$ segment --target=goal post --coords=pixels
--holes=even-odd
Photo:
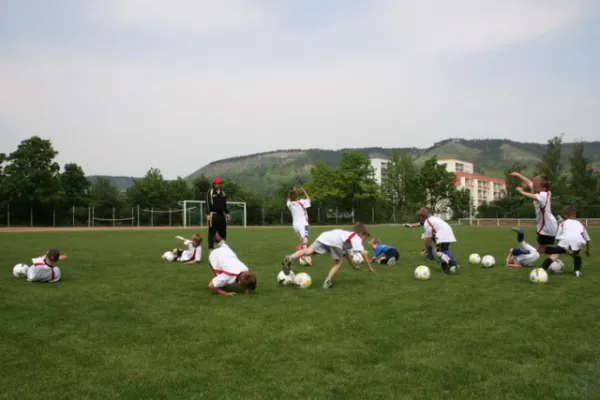
[[[205,200],[185,200],[178,203],[182,206],[182,213],[183,227],[206,226],[206,219],[207,205]],[[236,202],[228,201],[227,203],[231,218],[230,225],[234,225],[247,227],[247,211],[246,202]]]

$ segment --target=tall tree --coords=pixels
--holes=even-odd
[[[90,193],[91,205],[95,207],[110,208],[119,208],[122,204],[122,196],[120,191],[117,186],[112,183],[107,177],[98,177],[91,185],[89,193]]]
[[[420,183],[424,191],[426,204],[430,209],[433,214],[448,211],[450,197],[455,189],[455,177],[453,173],[447,171],[446,166],[438,164],[437,157],[434,156],[425,162],[420,172]]]
[[[36,135],[21,142],[16,150],[7,157],[7,164],[4,170],[5,175],[4,184],[9,201],[30,206],[36,204],[51,204],[57,201],[60,190],[58,176],[61,166],[54,160],[58,153],[53,147],[51,141],[42,139]]]
[[[452,212],[452,219],[468,218],[471,214],[472,208],[471,192],[467,189],[454,189],[451,194],[450,198],[450,202],[449,206]]]
[[[60,175],[60,179],[61,189],[64,195],[65,204],[69,206],[82,206],[87,204],[88,200],[88,192],[91,184],[88,179],[87,179],[83,170],[79,165],[72,163],[64,165],[64,170]]]
[[[5,185],[4,164],[6,160],[6,156],[4,153],[0,153],[0,204],[3,204],[7,202],[8,193],[6,190]]]
[[[180,201],[192,199],[193,193],[192,189],[186,181],[183,178],[179,177],[173,181],[167,182],[167,186],[169,197],[169,206],[173,207],[177,206]]]
[[[329,167],[323,162],[318,161],[311,170],[312,180],[306,185],[312,196],[315,200],[325,205],[331,206],[336,205],[336,200],[343,196],[341,190],[340,192],[338,181],[340,180],[338,171]]]
[[[169,208],[170,204],[169,189],[169,185],[164,179],[162,174],[159,169],[151,168],[143,178],[135,180],[132,186],[126,191],[126,197],[129,204],[134,205],[139,205],[141,208],[146,209],[154,208],[163,209]]]
[[[204,175],[200,175],[195,178],[192,182],[192,195],[195,200],[205,200],[207,191],[211,188],[212,185],[210,180]]]
[[[541,160],[538,164],[536,170],[537,174],[541,174],[547,177],[554,197],[566,193],[566,181],[562,161],[562,138],[557,136],[548,141],[546,152],[541,156]]]
[[[581,217],[587,217],[590,210],[585,210],[590,207],[597,204],[596,192],[597,180],[591,167],[590,160],[584,154],[584,147],[582,143],[576,143],[573,147],[572,154],[569,159],[570,163],[570,171],[569,192],[571,195],[571,204],[577,208]]]
[[[402,154],[394,152],[387,166],[387,170],[382,179],[382,192],[386,200],[390,201],[398,210],[400,215],[403,216],[413,212],[423,200],[423,192],[419,176],[419,171],[414,162],[413,157],[409,154]]]

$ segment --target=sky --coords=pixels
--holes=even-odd
[[[142,176],[150,167],[159,168],[167,178],[186,175],[217,159],[280,149],[366,147],[428,147],[445,138],[504,138],[541,143],[563,132],[565,140],[600,140],[600,2],[596,0],[121,0],[0,0],[0,152],[11,153],[22,140],[34,135],[50,139],[59,152],[59,163],[78,162],[88,174]]]

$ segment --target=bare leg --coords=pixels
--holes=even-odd
[[[333,266],[330,270],[328,275],[323,285],[324,289],[329,289],[333,287],[333,285],[332,281],[335,276],[339,271],[342,265],[343,261],[341,260],[336,260],[335,264]]]

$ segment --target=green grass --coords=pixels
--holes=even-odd
[[[313,287],[306,289],[277,287],[276,278],[282,256],[295,247],[293,229],[231,229],[229,241],[242,260],[259,271],[259,295],[224,297],[209,294],[206,289],[211,276],[207,266],[168,265],[158,260],[161,253],[175,244],[173,231],[91,232],[0,234],[2,273],[0,277],[0,398],[9,399],[458,399],[596,399],[600,397],[600,331],[597,256],[584,260],[584,277],[578,280],[571,276],[572,262],[567,259],[568,274],[550,277],[548,285],[533,285],[528,282],[528,270],[505,270],[502,259],[515,239],[508,228],[455,227],[459,242],[454,248],[463,265],[456,276],[444,276],[433,263],[433,280],[423,282],[412,279],[414,267],[420,264],[420,230],[376,226],[372,231],[387,242],[398,244],[403,260],[395,266],[378,268],[379,277],[344,267],[331,291],[322,290],[321,284],[331,263],[328,257],[314,258]],[[12,265],[34,257],[51,246],[57,246],[71,258],[62,264],[63,280],[56,284],[33,284],[11,277]],[[467,265],[470,252],[495,255],[499,265],[491,270]],[[590,230],[592,238],[600,236],[600,230]]]

